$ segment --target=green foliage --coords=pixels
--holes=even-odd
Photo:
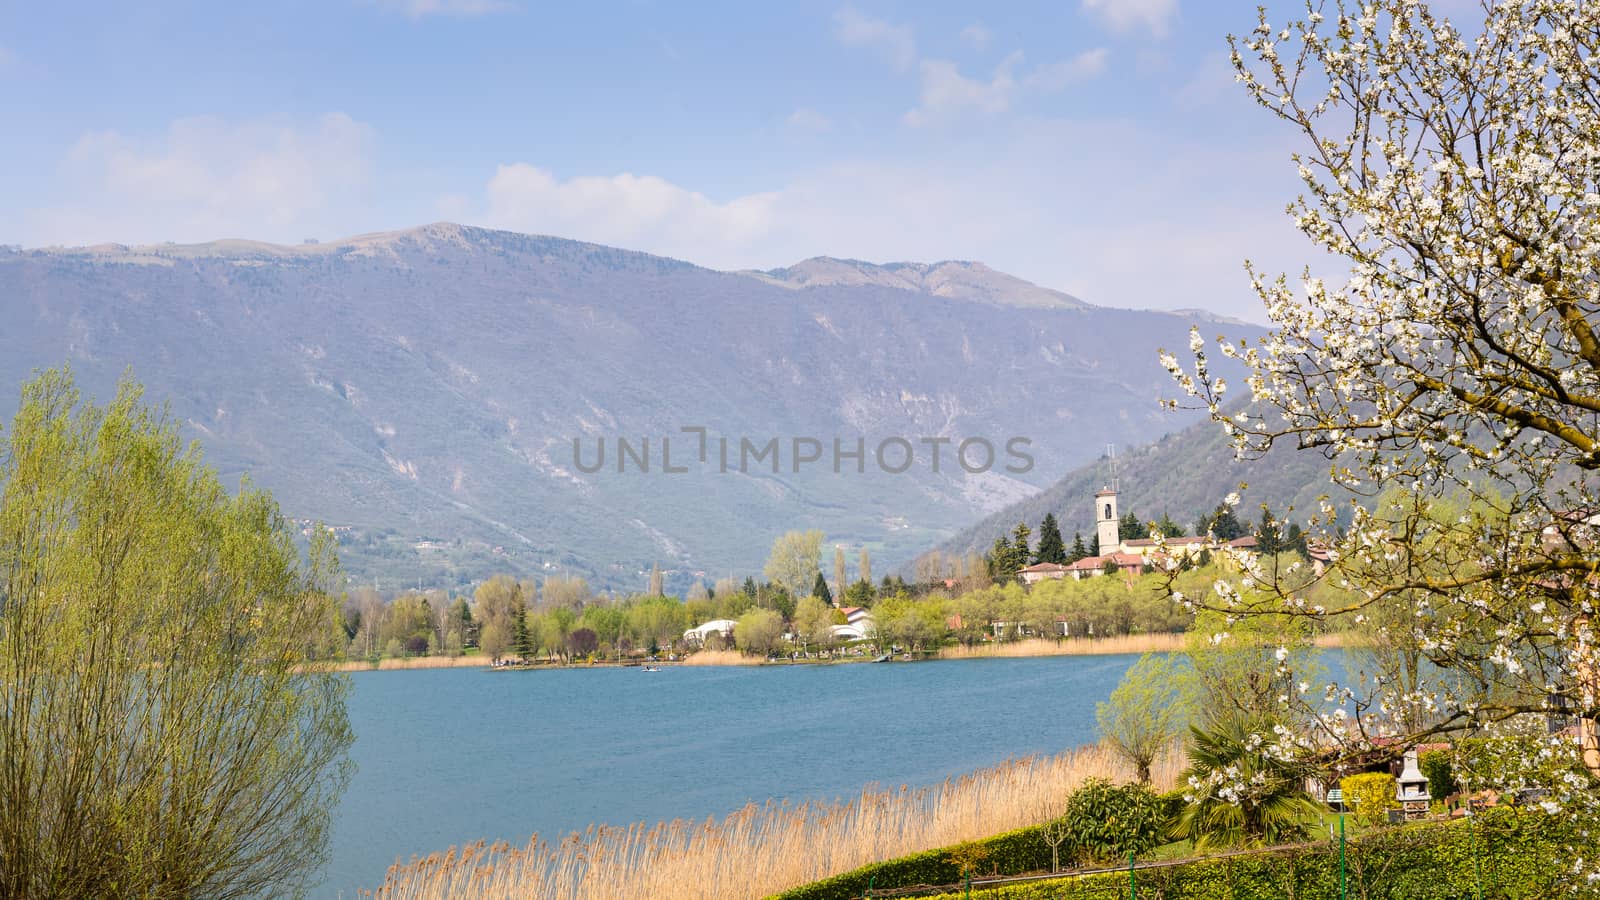
[[[246,483],[230,494],[194,448],[181,444],[176,423],[143,405],[139,387],[125,380],[105,407],[82,402],[69,374],[51,371],[25,386],[20,407],[0,454],[0,897],[238,897],[294,894],[325,855],[331,809],[348,778],[347,750],[353,740],[344,709],[349,682],[310,656],[338,611],[343,582],[329,533],[316,527],[305,562],[272,497]]]
[[[1085,543],[1081,532],[1076,532],[1072,546],[1069,551],[1065,562],[1069,564],[1090,556],[1088,548]]]
[[[998,586],[1015,581],[1019,570],[1027,564],[1028,548],[1025,544],[1019,546],[1011,541],[1007,536],[1001,535],[995,542],[989,553],[984,557],[990,579]],[[1019,528],[1026,528],[1019,522]]]
[[[954,846],[945,850],[945,855],[957,868],[963,878],[977,873],[980,866],[990,857],[990,850],[984,842],[978,841],[968,841]]]
[[[1149,538],[1149,531],[1146,525],[1134,512],[1130,511],[1119,520],[1119,534],[1122,540],[1134,540]]]
[[[820,571],[818,571],[812,585],[812,594],[818,598],[826,605],[830,607],[834,606],[834,599],[830,588],[826,580]]]
[[[1144,784],[1115,785],[1103,779],[1089,779],[1068,797],[1064,814],[1070,850],[1083,862],[1098,862],[1124,860],[1131,854],[1145,856],[1161,843],[1163,823],[1162,802],[1153,789]]]
[[[734,631],[734,641],[739,650],[753,654],[768,654],[778,646],[782,638],[784,624],[782,618],[776,611],[756,607],[738,618]]]
[[[1447,750],[1437,749],[1422,752],[1418,758],[1418,768],[1428,780],[1428,790],[1432,800],[1441,801],[1454,794],[1459,790],[1454,778],[1451,753]]]
[[[876,598],[876,592],[871,582],[863,579],[857,581],[850,585],[845,595],[846,604],[851,606],[864,607],[872,606]]]
[[[1475,792],[1487,789],[1505,793],[1527,790],[1543,790],[1559,794],[1575,782],[1593,787],[1596,781],[1583,765],[1577,741],[1561,740],[1553,743],[1541,731],[1539,722],[1531,733],[1507,733],[1462,739],[1455,744],[1453,766],[1456,780],[1464,791]]]
[[[1364,900],[1460,900],[1480,896],[1489,900],[1595,895],[1593,888],[1570,884],[1571,853],[1593,854],[1593,839],[1572,843],[1577,836],[1555,818],[1540,813],[1493,810],[1470,823],[1460,821],[1380,830],[1349,841],[1345,849],[1348,897]],[[1291,850],[1201,860],[1136,872],[1139,896],[1181,900],[1335,900],[1341,899],[1337,842],[1321,842]],[[1125,900],[1130,889],[1127,872],[1115,873],[984,888],[984,900]],[[937,894],[937,900],[959,900],[963,893]]]
[[[962,878],[961,862],[951,854],[958,848],[948,846],[870,865],[774,895],[770,900],[857,900],[870,886],[876,889],[888,889],[918,885],[953,884]],[[1014,874],[1050,870],[1051,852],[1043,837],[1041,825],[1008,832],[958,847],[975,845],[987,854],[981,861],[981,873]]]
[[[1096,720],[1101,735],[1134,768],[1140,782],[1150,782],[1150,769],[1158,753],[1188,725],[1195,694],[1193,670],[1181,658],[1162,654],[1146,654],[1127,671],[1106,702],[1096,704]]]
[[[1276,519],[1268,506],[1263,503],[1260,521],[1254,530],[1254,535],[1257,541],[1256,551],[1264,555],[1274,555],[1285,549],[1281,523]]]
[[[764,574],[769,581],[783,588],[792,596],[798,597],[806,594],[820,569],[820,548],[823,535],[819,530],[788,531],[774,540],[769,556],[764,568]]]
[[[1383,823],[1386,819],[1388,810],[1398,808],[1399,804],[1396,798],[1396,779],[1388,773],[1363,773],[1345,777],[1339,781],[1345,803],[1352,808],[1357,823],[1370,826]]]
[[[1319,810],[1303,790],[1300,771],[1268,751],[1274,723],[1268,718],[1233,714],[1203,729],[1191,726],[1190,765],[1184,776],[1192,798],[1171,830],[1172,836],[1192,840],[1199,849],[1246,844],[1275,844],[1304,837],[1306,820]]]
[[[1067,553],[1059,525],[1053,512],[1047,512],[1041,522],[1038,548],[1033,558],[1033,563],[1046,563],[1065,564],[1067,560]]]

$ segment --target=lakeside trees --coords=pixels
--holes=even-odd
[[[193,448],[182,448],[174,421],[144,406],[138,387],[125,380],[104,407],[83,402],[69,375],[51,370],[25,386],[19,411],[0,449],[0,812],[0,895],[20,897],[254,896],[295,892],[325,856],[330,811],[348,776],[347,681],[311,651],[337,622],[342,583],[330,536],[316,529],[306,563],[271,497],[247,484],[230,496]]]
[[[1186,600],[1236,617],[1246,596],[1270,594],[1279,613],[1324,622],[1337,615],[1364,622],[1439,674],[1332,686],[1324,694],[1345,704],[1306,713],[1317,729],[1269,736],[1281,755],[1313,753],[1331,745],[1347,756],[1367,752],[1383,737],[1398,747],[1438,734],[1528,732],[1540,753],[1508,754],[1497,763],[1501,780],[1540,786],[1552,808],[1594,819],[1600,804],[1586,779],[1547,778],[1533,762],[1543,756],[1576,757],[1580,746],[1569,736],[1538,736],[1547,713],[1576,718],[1591,771],[1600,769],[1594,722],[1600,711],[1594,626],[1595,573],[1600,570],[1600,427],[1600,277],[1600,184],[1593,161],[1600,156],[1600,7],[1551,0],[1493,5],[1470,37],[1421,3],[1381,0],[1357,10],[1344,5],[1277,26],[1263,10],[1256,29],[1233,43],[1235,68],[1252,98],[1306,141],[1295,161],[1306,190],[1290,207],[1298,229],[1349,268],[1343,283],[1249,274],[1275,329],[1256,344],[1217,340],[1217,351],[1246,365],[1251,408],[1231,416],[1220,411],[1227,385],[1208,370],[1205,340],[1194,334],[1189,368],[1163,357],[1182,389],[1207,409],[1244,455],[1262,453],[1281,440],[1326,453],[1337,485],[1369,499],[1392,485],[1403,490],[1350,508],[1342,531],[1324,503],[1314,537],[1328,546],[1329,578],[1355,588],[1349,603],[1324,608],[1261,567]],[[1440,517],[1433,510],[1460,498],[1460,514]]]
[[[822,535],[820,530],[786,532],[774,541],[764,572],[769,581],[785,589],[794,597],[803,596],[812,585],[819,571]]]

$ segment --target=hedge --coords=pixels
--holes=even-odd
[[[1580,885],[1570,884],[1571,857],[1566,849],[1573,838],[1569,825],[1535,810],[1493,809],[1479,816],[1474,828],[1461,821],[1383,829],[1346,845],[1347,896],[1367,900],[1460,900],[1477,896],[1480,865],[1482,897],[1488,900],[1554,897]],[[1339,900],[1338,847],[1334,842],[1289,851],[1200,860],[1171,867],[1137,871],[1136,876],[1140,900]],[[1130,892],[1127,872],[972,889],[974,897],[984,900],[1123,900]],[[1589,887],[1575,896],[1600,896]],[[942,900],[954,900],[963,894],[941,894]],[[1593,858],[1592,845],[1583,856]]]
[[[961,871],[948,855],[950,848],[939,848],[867,866],[774,895],[768,900],[850,900],[861,897],[869,886],[877,889],[956,883],[961,877]],[[1033,826],[997,835],[978,842],[989,852],[981,867],[982,872],[1006,875],[1049,870],[1051,865],[1051,851],[1042,834],[1042,826]]]

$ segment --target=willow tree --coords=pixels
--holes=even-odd
[[[1360,496],[1341,511],[1325,500],[1311,521],[1334,566],[1320,580],[1344,591],[1345,602],[1308,598],[1304,572],[1282,578],[1257,566],[1188,602],[1232,613],[1269,595],[1288,613],[1399,632],[1392,642],[1415,648],[1426,661],[1409,680],[1379,678],[1364,685],[1299,686],[1284,701],[1301,701],[1319,716],[1320,732],[1271,735],[1285,754],[1394,748],[1432,734],[1521,733],[1525,753],[1504,755],[1495,787],[1543,787],[1547,807],[1592,816],[1596,800],[1577,764],[1577,741],[1546,732],[1546,713],[1565,713],[1591,724],[1599,713],[1593,619],[1600,558],[1596,473],[1600,466],[1600,109],[1600,4],[1562,0],[1516,0],[1488,6],[1460,28],[1414,0],[1383,0],[1366,4],[1313,3],[1284,25],[1264,10],[1253,32],[1231,40],[1238,77],[1257,103],[1304,140],[1295,162],[1305,190],[1288,208],[1299,230],[1348,269],[1338,279],[1271,277],[1251,266],[1248,273],[1274,327],[1259,342],[1216,341],[1215,351],[1244,362],[1249,406],[1237,413],[1222,403],[1227,385],[1207,367],[1208,342],[1191,334],[1191,363],[1162,355],[1177,380],[1249,457],[1284,442],[1327,455],[1332,481]],[[1458,516],[1434,514],[1446,502],[1460,506]]]
[[[50,897],[238,897],[297,893],[324,857],[331,807],[348,776],[347,681],[313,658],[316,639],[337,612],[337,566],[328,537],[315,537],[307,566],[270,495],[246,485],[230,495],[193,449],[181,447],[173,422],[141,405],[140,390],[126,381],[105,407],[83,402],[68,375],[49,371],[24,387],[19,411],[0,450],[0,895]]]

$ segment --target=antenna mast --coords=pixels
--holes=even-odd
[[[1110,487],[1112,491],[1119,491],[1116,468],[1115,445],[1107,443],[1107,454],[1109,462],[1110,482]]]

